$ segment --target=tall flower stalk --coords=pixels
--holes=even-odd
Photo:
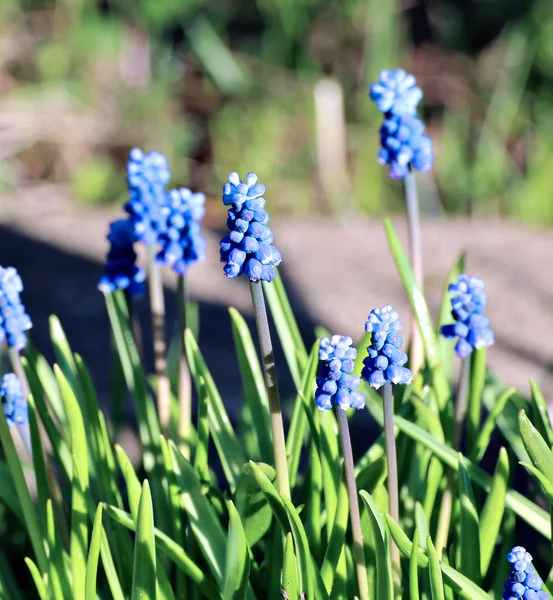
[[[166,199],[166,186],[171,176],[166,157],[161,153],[153,151],[146,155],[135,147],[130,153],[127,168],[127,177],[129,200],[124,206],[133,225],[136,238],[147,246],[147,262],[149,293],[152,327],[154,366],[156,374],[158,414],[162,430],[167,434],[170,420],[170,402],[171,396],[169,379],[167,375],[167,348],[165,334],[165,300],[160,268],[157,262],[157,245],[161,234],[166,230],[169,211]]]
[[[452,446],[455,451],[460,450],[467,408],[470,377],[470,356],[474,350],[490,346],[494,343],[494,333],[489,327],[491,321],[483,314],[487,301],[487,296],[484,291],[484,282],[479,278],[461,274],[455,283],[450,284],[449,291],[451,295],[452,315],[455,323],[443,325],[440,333],[447,338],[458,338],[454,350],[461,360],[461,366],[457,389],[455,412],[452,437]],[[454,473],[450,470],[448,474],[447,485],[442,497],[436,537],[436,549],[440,558],[447,545],[453,504]]]
[[[365,405],[365,396],[357,390],[361,382],[360,378],[350,374],[354,367],[354,362],[357,355],[356,349],[352,347],[352,338],[338,335],[334,335],[331,340],[324,338],[320,341],[319,357],[321,364],[315,397],[316,406],[322,411],[330,410],[335,405],[339,425],[347,487],[353,540],[354,544],[354,557],[358,582],[359,592],[361,600],[368,600],[368,581],[365,560],[357,489],[355,477],[355,471],[351,441],[346,410],[350,408],[363,409]]]
[[[389,510],[394,521],[399,522],[399,493],[397,459],[394,426],[393,392],[392,384],[410,384],[414,375],[405,365],[408,359],[407,355],[401,351],[402,339],[398,332],[402,329],[402,325],[398,314],[389,304],[371,311],[365,326],[367,332],[372,333],[371,344],[367,349],[368,355],[364,360],[364,367],[361,375],[375,390],[383,386],[384,420],[384,427],[388,476]],[[391,555],[394,580],[397,588],[400,580],[400,554],[397,545],[391,541]]]
[[[178,300],[178,398],[179,408],[178,435],[181,450],[186,457],[190,457],[190,437],[192,417],[192,403],[190,374],[184,344],[184,333],[186,329],[187,295],[186,274],[190,266],[204,260],[206,247],[205,239],[201,234],[200,222],[205,213],[205,195],[199,192],[194,193],[186,187],[167,193],[167,203],[169,211],[167,218],[167,226],[158,238],[161,248],[157,256],[157,261],[162,264],[170,264],[177,276]]]
[[[369,96],[384,115],[384,121],[380,131],[381,147],[378,156],[378,162],[383,165],[389,165],[390,178],[403,180],[403,186],[408,224],[409,246],[409,255],[418,287],[423,291],[423,267],[418,196],[413,169],[426,173],[431,169],[433,162],[432,140],[424,134],[424,123],[416,117],[417,106],[423,96],[421,89],[417,87],[415,78],[401,69],[394,71],[382,70],[379,76],[379,81],[371,85]],[[410,366],[414,373],[419,372],[424,360],[424,351],[422,339],[417,322],[413,314],[412,321],[412,333],[410,357]]]
[[[259,182],[256,173],[248,173],[243,183],[238,174],[234,172],[228,176],[228,181],[223,188],[223,203],[229,207],[227,223],[230,233],[220,241],[221,261],[225,263],[224,272],[227,277],[232,279],[245,273],[250,280],[250,289],[263,363],[264,379],[268,394],[278,487],[281,492],[290,497],[290,490],[283,423],[272,342],[262,284],[263,280],[268,283],[273,281],[276,275],[274,267],[278,266],[282,259],[279,251],[272,245],[273,239],[272,231],[267,225],[270,217],[265,208],[265,200],[262,196],[265,192],[265,186]]]

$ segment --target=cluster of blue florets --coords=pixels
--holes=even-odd
[[[0,386],[0,397],[8,426],[11,428],[14,424],[24,424],[28,423],[28,408],[27,404],[20,381],[14,373],[8,373],[3,376]]]
[[[4,268],[0,266],[0,343],[6,341],[9,346],[14,348],[18,351],[22,350],[26,345],[27,339],[25,332],[32,327],[32,322],[24,307],[20,299],[20,294],[23,290],[23,286],[22,281],[16,269],[12,267]]]
[[[503,600],[550,600],[550,596],[546,592],[542,591],[543,581],[537,574],[532,564],[532,556],[522,547],[516,546],[507,554],[507,559],[511,566],[507,581],[504,587],[504,591],[502,595]]]
[[[183,276],[190,266],[205,259],[206,244],[205,239],[201,233],[200,222],[205,213],[205,196],[202,192],[194,193],[186,187],[171,191],[165,196],[169,212],[167,218],[165,230],[159,235],[158,239],[161,249],[156,257],[161,264],[171,263],[175,272]]]
[[[221,261],[225,263],[224,271],[227,277],[233,278],[245,273],[253,281],[263,280],[269,282],[275,278],[276,273],[273,267],[278,266],[282,260],[280,252],[272,245],[273,239],[273,233],[267,225],[270,217],[264,209],[266,201],[262,197],[265,192],[265,185],[257,183],[258,179],[256,173],[248,173],[244,182],[241,181],[238,174],[234,172],[228,176],[229,183],[224,184],[223,191],[223,201],[226,206],[230,206],[227,223],[230,233],[221,240],[220,247]]]
[[[350,374],[354,367],[354,361],[357,355],[357,350],[352,347],[352,338],[335,334],[331,339],[325,338],[321,339],[319,351],[319,358],[322,363],[320,369],[320,374],[317,378],[317,389],[315,395],[315,401],[318,408],[322,411],[329,410],[335,405],[344,410],[351,408],[362,409],[365,405],[365,395],[357,390],[361,382],[360,378]]]
[[[169,211],[166,200],[166,186],[171,176],[167,159],[161,152],[153,151],[145,155],[139,148],[133,148],[130,153],[127,168],[127,179],[130,198],[124,207],[134,226],[137,239],[146,244],[155,244],[158,240],[158,236],[166,230]]]
[[[423,95],[421,90],[416,85],[415,78],[401,69],[394,71],[382,70],[378,82],[371,85],[370,92],[370,97],[384,115],[385,119],[380,131],[381,147],[378,156],[378,163],[389,165],[389,174],[394,179],[400,179],[406,176],[411,167],[424,173],[431,169],[434,158],[431,138],[424,134],[425,127],[422,121],[416,117],[417,106]]]
[[[364,360],[364,367],[362,374],[372,388],[378,389],[387,382],[398,384],[409,384],[412,380],[412,372],[404,366],[408,359],[407,355],[401,351],[402,339],[398,333],[402,327],[398,314],[390,305],[386,305],[381,308],[374,309],[369,315],[365,327],[366,331],[372,333],[371,344],[367,349],[368,355]]]
[[[121,219],[111,223],[107,238],[110,243],[110,249],[107,256],[104,273],[99,282],[98,288],[105,293],[112,293],[117,289],[126,290],[130,296],[138,296],[144,292],[145,271],[135,264],[137,256],[134,250],[134,244],[137,240],[133,223],[127,219]]]
[[[457,355],[463,359],[470,355],[473,350],[493,345],[494,341],[494,333],[489,327],[491,321],[483,314],[487,301],[487,296],[484,290],[484,281],[477,277],[461,274],[455,283],[450,284],[448,289],[451,294],[452,315],[456,322],[442,326],[441,333],[446,338],[458,338],[455,348]]]

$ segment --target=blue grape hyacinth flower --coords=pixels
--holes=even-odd
[[[272,245],[273,239],[273,233],[267,225],[270,217],[265,208],[265,200],[262,196],[265,192],[265,186],[259,182],[256,173],[248,173],[244,182],[241,181],[238,174],[234,172],[228,176],[229,182],[223,186],[223,203],[229,207],[227,225],[231,233],[220,241],[221,262],[225,262],[224,271],[227,277],[234,278],[245,272],[252,282],[261,280],[270,282],[277,276],[274,268],[280,264],[282,259],[280,252]]]
[[[369,355],[363,360],[364,366],[362,376],[373,388],[378,389],[387,382],[398,384],[407,384],[411,383],[413,376],[412,372],[404,366],[408,359],[407,355],[401,351],[402,343],[402,337],[397,333],[403,328],[398,314],[389,304],[379,308],[375,308],[369,315],[365,327],[366,331],[372,333],[371,344],[367,349]]]
[[[378,154],[378,162],[382,165],[389,165],[389,174],[392,179],[402,179],[408,174],[410,167],[426,174],[432,167],[434,158],[431,138],[424,134],[425,126],[421,120],[414,116],[406,115],[399,117],[395,116],[385,119],[380,131],[381,148]]]
[[[416,86],[416,81],[414,76],[406,73],[403,69],[398,69],[394,71],[386,70],[382,70],[379,75],[379,81],[371,85],[369,94],[370,98],[374,101],[378,109],[388,117],[393,115],[397,116],[412,115],[416,114],[417,106],[423,96],[421,89]]]
[[[206,242],[201,232],[200,222],[205,214],[205,195],[199,192],[194,194],[187,188],[181,188],[177,190],[171,190],[167,195],[167,203],[169,210],[166,230],[159,235],[158,240],[161,247],[156,259],[162,264],[172,264],[174,271],[183,276],[191,265],[204,260],[206,251]]]
[[[7,422],[9,428],[16,424],[28,424],[28,409],[27,402],[24,396],[23,389],[20,381],[14,373],[8,373],[3,376],[0,386],[0,397]]]
[[[104,293],[111,293],[118,289],[125,290],[132,297],[141,295],[145,289],[144,283],[146,274],[144,270],[136,265],[137,254],[134,250],[134,244],[137,240],[134,225],[130,219],[121,219],[111,223],[107,238],[110,243],[110,248],[107,255],[104,272],[97,287]]]
[[[507,559],[511,566],[507,581],[504,586],[504,591],[502,595],[503,600],[550,600],[549,594],[542,590],[543,583],[542,579],[538,576],[532,563],[532,556],[528,553],[524,547],[516,546],[507,554]]]
[[[139,148],[133,148],[130,153],[127,168],[127,179],[129,195],[129,199],[124,208],[129,215],[134,226],[137,238],[142,242],[149,245],[158,242],[158,236],[166,230],[169,213],[166,197],[166,186],[171,176],[167,159],[162,153],[155,151],[145,154]]]
[[[23,290],[23,284],[20,276],[15,268],[11,267],[6,268],[0,267],[0,343],[6,341],[9,346],[14,348],[19,351],[26,347],[27,337],[25,333],[32,327],[32,322],[24,307],[20,299],[20,294]]]
[[[494,345],[494,332],[489,328],[490,320],[482,314],[487,303],[487,296],[484,290],[484,281],[477,277],[461,274],[455,283],[450,284],[448,289],[451,295],[452,315],[455,323],[442,326],[441,333],[446,338],[458,338],[455,348],[455,352],[462,359],[468,357],[474,349],[478,349]]]
[[[357,390],[361,382],[360,378],[350,374],[354,367],[354,363],[358,351],[352,347],[352,338],[335,334],[331,339],[325,338],[321,339],[319,351],[319,360],[321,361],[320,374],[317,378],[317,389],[315,395],[315,402],[320,411],[328,411],[335,405],[344,410],[351,408],[362,409],[365,405],[365,395]]]

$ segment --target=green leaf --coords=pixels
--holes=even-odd
[[[169,442],[173,457],[175,475],[180,488],[182,505],[187,514],[191,527],[200,549],[220,588],[224,587],[224,572],[226,561],[226,537],[221,526],[213,507],[202,492],[200,483],[193,468],[179,451],[172,441]]]
[[[281,577],[281,588],[286,593],[286,597],[290,599],[295,599],[300,597],[298,578],[297,566],[292,534],[287,533],[284,552],[284,562]]]
[[[480,583],[481,562],[480,555],[480,538],[478,513],[469,477],[467,472],[463,465],[463,456],[459,453],[459,465],[458,490],[460,509],[460,522],[459,526],[460,538],[460,571],[475,583]]]
[[[52,501],[48,499],[46,508],[47,530],[47,537],[48,541],[50,562],[49,577],[53,596],[57,600],[62,600],[73,597],[69,580],[69,573],[66,572],[66,564],[64,560],[66,555],[60,537],[59,533],[56,529]]]
[[[540,471],[549,482],[553,483],[553,452],[538,431],[532,424],[524,411],[519,411],[519,423],[522,440],[534,467]]]
[[[534,380],[530,378],[531,393],[532,411],[531,415],[532,419],[543,438],[545,439],[550,447],[553,446],[553,429],[549,417],[546,403],[542,393]]]
[[[519,463],[530,473],[536,477],[541,484],[550,502],[553,503],[553,483],[548,480],[543,474],[543,473],[536,468],[532,465],[528,463],[524,462]]]
[[[417,554],[416,552],[411,552],[409,567],[409,600],[420,600],[419,589],[418,567]],[[413,542],[413,547],[418,549],[419,545],[419,531],[417,528],[414,533]]]
[[[50,600],[49,596],[46,589],[44,582],[41,577],[39,569],[36,565],[30,558],[26,557],[24,560],[31,573],[38,594],[41,600]]]
[[[39,513],[42,526],[42,534],[46,535],[46,507],[48,498],[50,494],[48,480],[46,472],[46,465],[39,427],[36,414],[36,408],[33,398],[29,395],[27,404],[28,406],[29,426],[32,449],[32,458],[36,484]]]
[[[419,326],[425,349],[425,358],[433,374],[433,383],[441,412],[444,410],[450,395],[449,385],[442,369],[437,338],[429,311],[423,294],[416,282],[414,274],[409,261],[396,234],[390,221],[385,219],[384,224],[386,233],[395,263],[401,278],[414,315]]]
[[[490,600],[490,596],[483,590],[466,577],[448,565],[443,562],[439,564],[445,583],[456,593],[467,600]],[[385,516],[386,523],[393,539],[403,555],[410,559],[414,546],[407,536],[396,522],[387,513]],[[429,568],[429,559],[420,548],[415,549],[417,564],[423,568]]]
[[[482,427],[471,452],[471,459],[478,462],[482,459],[490,442],[491,436],[496,425],[497,419],[502,413],[508,400],[516,392],[515,388],[509,388],[502,393],[497,399],[492,408]]]
[[[473,351],[470,358],[470,370],[469,393],[466,421],[467,423],[467,447],[472,449],[480,431],[480,423],[482,408],[482,398],[486,375],[486,348],[480,348]]]
[[[255,426],[254,432],[260,452],[260,457],[263,462],[270,464],[274,464],[274,457],[268,398],[262,371],[250,331],[244,319],[236,309],[229,308],[232,324],[233,337],[238,359],[238,363],[244,390],[244,398],[250,409]]]
[[[197,431],[198,439],[195,447],[194,458],[194,468],[200,480],[207,483],[210,479],[208,458],[209,450],[209,393],[204,378],[200,376],[198,383],[198,403],[197,420],[198,418]]]
[[[102,524],[102,504],[100,503],[97,508],[93,526],[91,540],[87,560],[85,584],[85,600],[96,600],[97,594],[96,595],[97,572],[101,544]]]
[[[394,595],[392,573],[392,568],[390,559],[389,544],[384,523],[382,516],[371,495],[366,490],[361,490],[359,493],[365,504],[370,518],[375,544],[377,581],[376,595],[379,600],[394,600]]]
[[[313,399],[315,379],[318,363],[318,349],[319,345],[318,342],[314,344],[308,359],[298,391],[295,402],[293,414],[291,419],[286,442],[286,450],[288,458],[288,468],[291,488],[294,488],[297,477],[301,452],[303,445],[307,423],[304,407],[305,402],[309,402]]]
[[[509,471],[509,460],[507,452],[505,448],[501,448],[493,478],[490,491],[486,499],[480,518],[480,530],[481,568],[481,576],[484,578],[490,565],[499,534],[505,509],[505,498],[508,487]]]
[[[173,561],[175,565],[185,573],[192,581],[198,585],[203,594],[207,596],[210,600],[221,600],[221,596],[212,582],[208,579],[206,575],[188,556],[181,547],[168,536],[158,529],[154,528],[155,541],[157,549],[163,552]],[[132,531],[136,531],[136,526],[134,521],[130,514],[118,508],[106,504],[104,507],[105,513],[118,523]]]
[[[508,489],[506,495],[506,507],[512,510],[538,532],[548,539],[552,538],[551,533],[548,514],[542,509],[518,492]],[[435,454],[441,461],[454,470],[458,471],[458,457],[453,449],[439,442],[422,429],[397,414],[394,419],[395,426],[409,436],[421,443]],[[492,477],[486,473],[463,456],[463,464],[466,469],[471,482],[477,485],[488,493],[491,489]]]
[[[224,600],[244,600],[247,596],[250,567],[250,562],[249,551],[244,531],[240,517],[233,503],[229,499],[228,503],[229,517],[229,525],[226,550],[226,560],[224,580],[224,589],[223,596]]]
[[[251,466],[248,462],[243,468],[234,497],[236,507],[241,519],[249,547],[252,548],[268,533],[272,520],[272,512],[263,493],[259,488],[253,471]],[[271,482],[276,481],[276,472],[274,467],[259,462],[258,466]]]
[[[76,397],[72,388],[58,365],[54,365],[54,371],[63,400],[69,424],[71,435],[71,451],[73,458],[72,480],[71,523],[71,542],[70,547],[73,587],[73,599],[79,600],[84,598],[85,591],[84,587],[86,572],[86,555],[88,544],[88,520],[86,496],[88,491],[89,475],[87,438],[82,414]]]
[[[138,512],[134,556],[132,591],[132,600],[155,600],[156,596],[156,557],[154,535],[154,523],[152,502],[149,485],[147,480],[145,480],[142,489]]]
[[[438,557],[430,536],[427,539],[427,544],[429,560],[429,570],[431,594],[432,600],[445,600],[442,574]]]
[[[127,488],[127,496],[132,517],[135,522],[138,515],[138,508],[142,489],[138,478],[130,460],[124,450],[119,444],[115,444],[116,457]]]
[[[82,408],[81,400],[82,392],[77,374],[77,370],[73,355],[64,331],[58,318],[56,315],[51,315],[49,320],[50,330],[50,334],[57,362],[67,381],[71,387],[77,400]]]
[[[238,441],[219,393],[196,342],[190,330],[186,330],[185,335],[186,352],[189,359],[190,367],[198,393],[200,389],[200,376],[204,379],[209,395],[208,414],[211,433],[228,482],[232,490],[234,490],[243,465],[247,462],[241,447]]]

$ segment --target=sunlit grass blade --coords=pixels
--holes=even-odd
[[[382,516],[371,495],[366,490],[361,490],[359,493],[364,502],[368,512],[375,542],[377,586],[377,598],[384,600],[394,600],[394,589],[392,575],[392,567],[390,557],[389,542],[384,522]]]
[[[46,506],[49,495],[49,488],[44,453],[36,412],[36,408],[32,396],[28,396],[28,410],[30,434],[32,449],[32,458],[37,490],[38,507],[42,528],[42,532],[45,537],[46,531]]]
[[[247,597],[250,568],[250,561],[249,550],[241,520],[239,515],[232,501],[228,501],[229,523],[226,551],[226,561],[224,577],[223,596],[224,600],[243,600]]]
[[[210,477],[209,466],[209,441],[210,437],[209,418],[209,405],[210,395],[204,378],[200,376],[198,382],[198,406],[197,417],[198,421],[197,428],[197,442],[194,449],[194,456],[193,465],[200,481],[205,482],[209,481]]]
[[[508,401],[516,391],[515,388],[509,388],[501,393],[494,404],[492,409],[483,424],[471,451],[471,460],[478,462],[482,459],[488,447],[491,437],[496,425],[497,419],[502,413],[505,406]]]
[[[260,458],[264,463],[273,464],[274,460],[268,398],[262,371],[250,331],[244,319],[236,309],[230,307],[229,312],[231,317],[233,337],[236,349],[241,378],[244,390],[244,397],[247,402],[256,426],[254,432],[260,452]]]
[[[49,320],[50,330],[50,334],[57,362],[66,379],[73,390],[74,394],[82,409],[84,408],[83,405],[82,392],[78,378],[77,369],[71,348],[69,344],[62,326],[57,316],[51,315]]]
[[[243,465],[246,463],[246,458],[238,441],[219,393],[191,331],[187,330],[185,334],[185,341],[186,349],[191,371],[198,393],[200,384],[200,376],[204,379],[209,393],[208,414],[211,433],[221,461],[226,477],[231,489],[235,489],[237,480]]]
[[[85,588],[85,600],[96,600],[97,596],[96,588],[97,586],[97,573],[99,558],[101,544],[102,524],[102,504],[100,503],[97,509],[93,525],[92,534],[87,558]]]
[[[67,563],[65,562],[66,554],[62,545],[59,533],[56,528],[56,524],[51,500],[48,500],[46,509],[47,511],[47,535],[49,550],[50,567],[49,572],[49,583],[53,595],[56,600],[62,600],[73,597],[70,582],[70,569],[67,568]]]
[[[425,350],[425,359],[433,374],[433,386],[436,392],[441,413],[443,411],[450,394],[449,384],[440,363],[440,355],[437,338],[432,320],[424,297],[416,282],[414,274],[408,259],[390,221],[385,219],[385,230],[395,263],[401,278],[413,312],[416,318],[423,339]]]
[[[460,571],[478,585],[481,579],[480,574],[481,569],[480,558],[480,541],[479,518],[472,488],[468,474],[463,464],[463,456],[459,453],[458,480],[458,492],[460,511],[459,527],[460,537]]]
[[[180,488],[182,505],[188,517],[191,527],[200,549],[215,579],[220,587],[224,587],[224,576],[226,560],[226,537],[212,505],[202,492],[200,483],[193,468],[172,442],[168,442],[173,456],[175,475]]]
[[[493,478],[490,491],[487,497],[480,516],[480,525],[479,529],[481,558],[481,576],[484,577],[488,571],[499,535],[505,509],[505,496],[508,488],[509,472],[509,460],[507,452],[505,448],[501,448]]]
[[[297,478],[300,457],[305,435],[307,425],[307,421],[304,409],[305,402],[309,402],[312,398],[316,373],[318,364],[318,343],[315,343],[308,358],[307,364],[303,373],[300,386],[296,397],[293,414],[291,419],[286,442],[286,450],[288,458],[288,469],[291,489],[294,488]]]
[[[443,582],[442,573],[440,567],[440,562],[430,536],[427,539],[427,545],[429,561],[429,571],[431,594],[432,600],[445,600],[445,596]]]
[[[540,471],[549,482],[553,482],[553,452],[540,434],[530,421],[524,411],[520,411],[519,416],[519,423],[522,440],[534,467]]]
[[[293,537],[292,537],[291,533],[287,533],[284,552],[284,560],[282,572],[281,586],[288,598],[299,598],[298,575],[297,570],[296,557],[294,551]]]
[[[486,374],[486,348],[480,348],[473,351],[470,358],[470,374],[468,403],[466,417],[466,426],[467,448],[472,448],[479,434],[482,409],[482,398],[484,389]]]
[[[506,494],[506,507],[512,510],[538,532],[548,539],[551,539],[551,532],[549,522],[549,515],[541,508],[521,494],[509,488]],[[428,448],[445,464],[454,470],[458,470],[458,461],[456,453],[449,447],[439,442],[422,429],[400,416],[395,416],[395,424],[402,431]],[[491,486],[492,477],[464,457],[463,462],[471,482],[488,492]]]
[[[115,448],[117,460],[127,488],[127,497],[132,517],[135,522],[137,518],[139,502],[142,489],[137,475],[128,456],[120,445],[116,443]]]
[[[154,528],[155,539],[156,547],[170,558],[178,568],[182,570],[193,582],[197,584],[204,595],[211,600],[221,600],[221,595],[215,585],[199,567],[191,560],[183,549],[168,536],[158,529]],[[135,523],[131,515],[124,511],[110,505],[104,505],[104,509],[107,515],[121,525],[132,531],[136,529]]]
[[[89,469],[87,439],[83,418],[79,404],[73,390],[65,376],[59,367],[55,364],[54,371],[65,407],[71,434],[71,452],[73,456],[71,510],[71,562],[74,600],[83,600],[85,592],[84,588],[86,572],[86,554],[88,546],[88,520],[86,496],[88,492],[89,478]]]
[[[154,537],[154,523],[152,501],[148,481],[144,480],[138,510],[134,557],[132,589],[132,600],[156,600],[156,555]]]
[[[438,563],[445,583],[457,594],[466,600],[490,600],[490,596],[482,589],[462,574],[445,563]],[[398,546],[402,554],[410,559],[412,552],[416,552],[416,559],[419,566],[425,569],[429,568],[429,559],[423,551],[419,548],[415,549],[412,543],[400,527],[387,513],[385,516],[386,523],[392,537]]]
[[[38,568],[34,562],[29,558],[27,556],[24,560],[31,574],[33,580],[35,584],[38,595],[41,600],[51,600],[47,592],[46,585],[42,579]]]
[[[419,588],[418,565],[416,552],[412,552],[409,561],[409,600],[420,600]],[[419,548],[419,530],[415,529],[413,540],[413,548]]]
[[[541,391],[534,380],[530,378],[532,410],[531,413],[532,421],[544,439],[545,439],[551,448],[553,445],[553,428],[548,413],[546,401]]]

